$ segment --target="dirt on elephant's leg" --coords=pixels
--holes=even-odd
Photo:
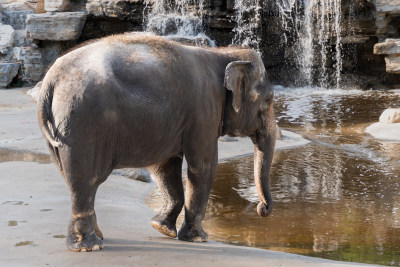
[[[161,233],[172,238],[177,237],[176,222],[177,218],[182,209],[184,201],[184,193],[182,181],[182,158],[177,156],[176,158],[172,158],[160,164],[155,165],[149,168],[165,200],[165,203],[163,207],[157,215],[153,217],[150,223],[152,227]]]

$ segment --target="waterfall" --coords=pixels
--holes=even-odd
[[[337,88],[341,87],[341,74],[343,66],[342,51],[342,31],[341,27],[342,13],[341,6],[342,0],[303,0],[303,14],[296,14],[296,16],[302,18],[298,24],[298,39],[297,52],[298,50],[297,62],[300,68],[300,72],[303,82],[309,85],[317,84],[318,86],[327,87],[333,86]]]
[[[259,51],[259,44],[261,39],[260,35],[256,30],[260,28],[261,18],[261,11],[260,0],[235,0],[235,7],[236,13],[234,19],[236,26],[233,30],[235,34],[232,43],[234,45],[252,47]]]
[[[144,12],[148,13],[143,16],[144,20],[145,30],[148,32],[152,32],[162,36],[165,36],[169,38],[185,42],[193,43],[197,45],[202,45],[215,46],[214,42],[204,34],[203,27],[203,16],[204,0],[199,0],[192,2],[189,0],[146,0],[146,7],[151,5],[151,9],[149,12],[147,7]]]

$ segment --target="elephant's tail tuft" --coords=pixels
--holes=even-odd
[[[51,110],[52,108],[53,97],[54,89],[54,85],[47,83],[43,82],[41,87],[39,91],[38,106],[38,119],[40,127],[43,133],[47,140],[53,147],[57,148],[62,146],[61,142],[56,140],[56,127],[54,121],[53,115]],[[51,126],[52,130],[48,127]]]

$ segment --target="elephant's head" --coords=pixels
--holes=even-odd
[[[259,55],[251,50],[247,50],[248,55],[230,63],[226,67],[224,85],[227,90],[223,128],[222,135],[239,136],[250,136],[254,144],[254,178],[260,200],[257,209],[258,214],[263,217],[269,215],[272,209],[272,201],[269,182],[270,170],[274,151],[275,139],[275,121],[273,107],[273,90],[268,78],[262,61]]]

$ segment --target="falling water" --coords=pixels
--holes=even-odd
[[[198,45],[208,45],[215,46],[213,41],[208,38],[204,33],[203,28],[203,16],[204,0],[199,0],[192,2],[189,0],[178,0],[174,1],[168,0],[156,0],[152,1],[146,1],[146,5],[151,5],[151,9],[144,18],[144,23],[146,31],[155,33],[159,35],[170,37],[172,39],[189,39]]]
[[[235,0],[235,7],[236,13],[234,19],[236,26],[233,30],[235,34],[232,43],[234,45],[251,47],[257,50],[259,49],[259,44],[261,39],[260,35],[256,30],[260,28],[261,20],[261,8],[259,0]]]
[[[335,87],[339,88],[341,81],[341,74],[343,65],[342,58],[342,36],[341,21],[342,17],[341,12],[341,0],[325,0],[321,1],[313,0],[303,0],[304,12],[303,21],[297,25],[300,28],[298,32],[298,55],[297,60],[300,67],[300,71],[304,81],[309,85],[317,84],[322,87],[329,87],[333,83]],[[301,14],[296,15],[301,16]]]

